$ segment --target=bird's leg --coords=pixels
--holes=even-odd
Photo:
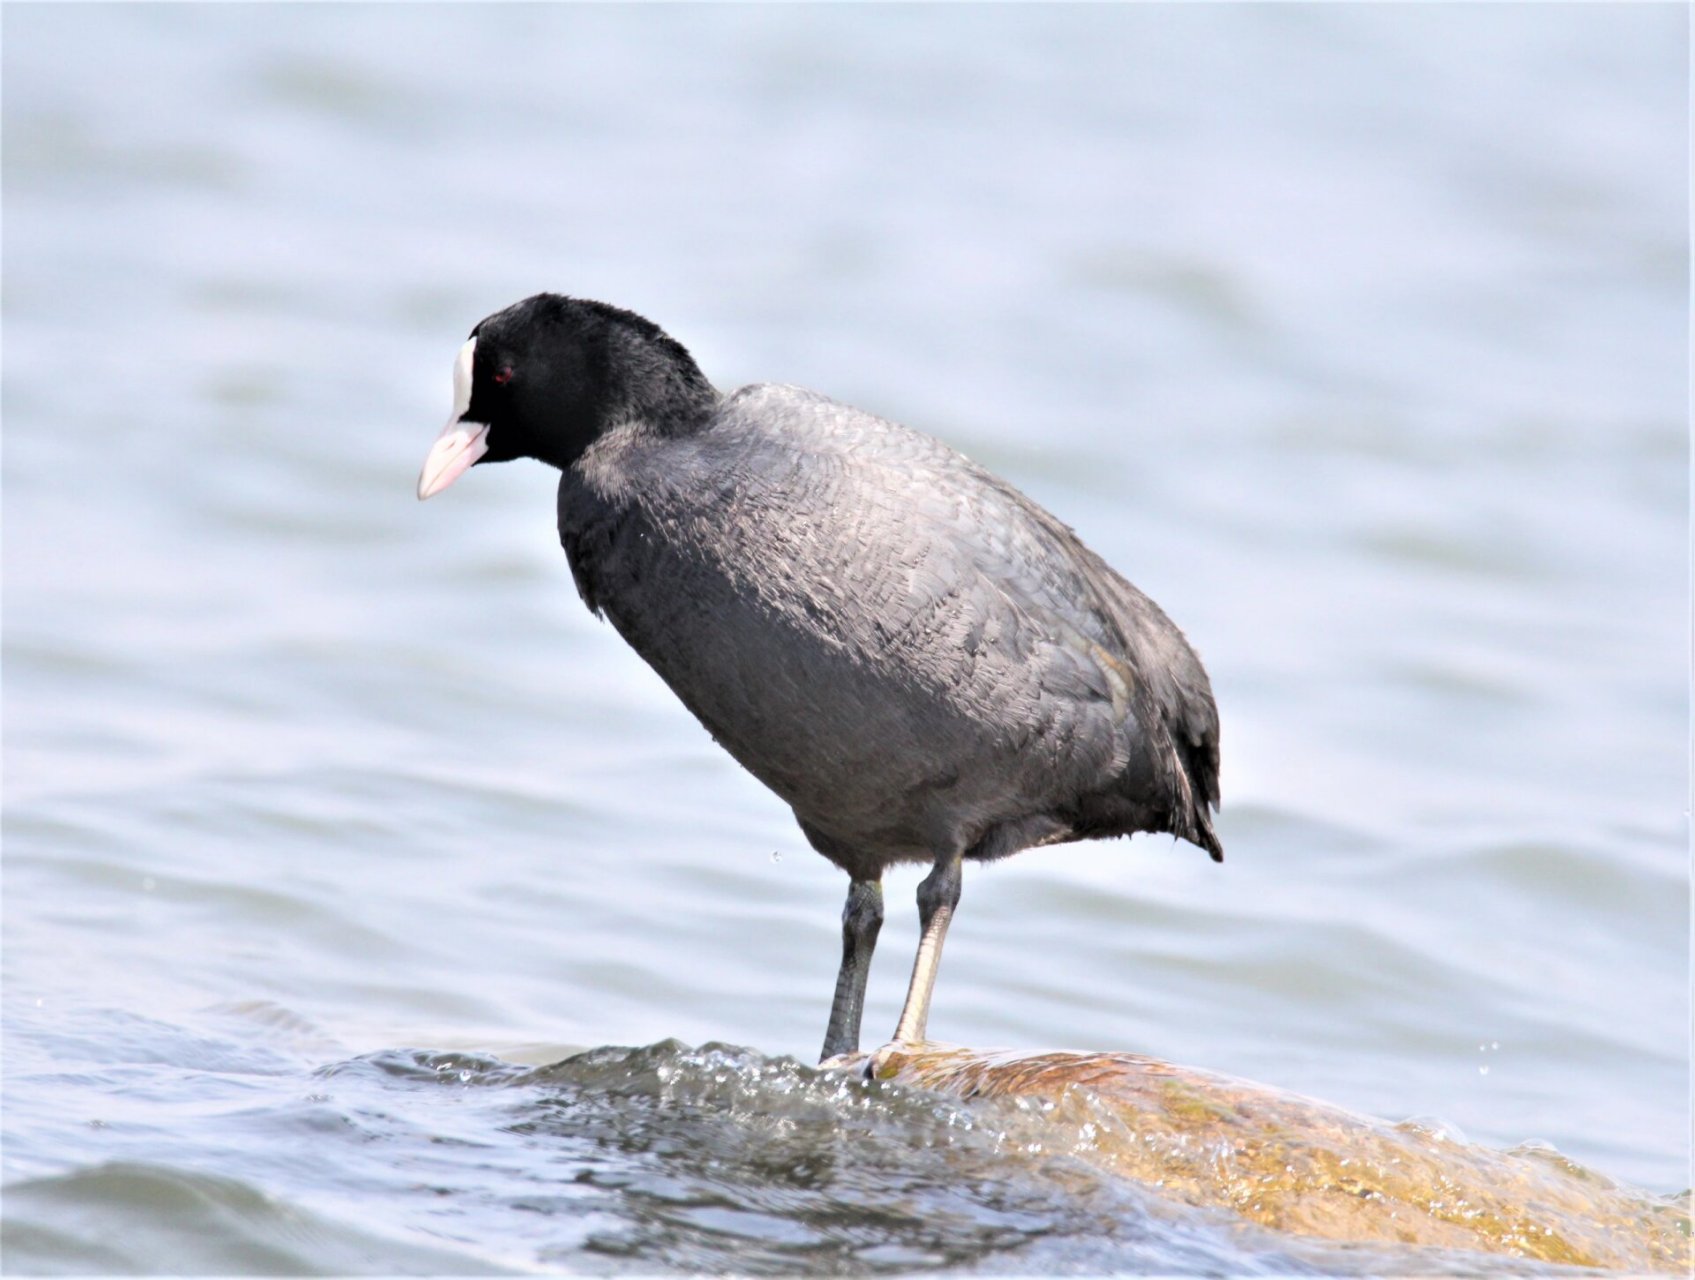
[[[856,879],[851,882],[842,917],[843,953],[821,1060],[857,1052],[866,984],[873,952],[883,920],[882,887],[879,879]]]
[[[907,996],[894,1038],[897,1043],[910,1044],[924,1041],[929,1006],[946,932],[961,891],[961,854],[954,852],[938,858],[932,871],[919,885],[917,895],[922,930]]]

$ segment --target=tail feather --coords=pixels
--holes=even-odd
[[[1186,838],[1206,850],[1214,862],[1222,862],[1224,858],[1223,848],[1214,828],[1210,812],[1204,805],[1194,810],[1194,829]]]

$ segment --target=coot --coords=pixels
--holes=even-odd
[[[896,1041],[921,1042],[943,940],[960,893],[962,860],[994,860],[1033,846],[1143,832],[1172,833],[1223,859],[1210,812],[1218,806],[1219,723],[1206,672],[1176,625],[1055,518],[1005,482],[934,439],[799,387],[760,383],[721,395],[680,344],[647,319],[604,303],[541,293],[482,320],[457,355],[452,416],[423,464],[418,497],[439,494],[471,465],[530,457],[559,468],[558,529],[581,598],[613,626],[733,757],[790,805],[810,845],[849,875],[841,961],[822,1056],[857,1051],[866,977],[883,916],[881,875],[896,862],[932,864],[917,893],[922,933]]]

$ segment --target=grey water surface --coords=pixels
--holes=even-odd
[[[721,385],[798,382],[944,437],[1045,503],[1176,618],[1209,664],[1223,716],[1224,865],[1163,838],[1069,846],[969,870],[929,1025],[939,1039],[980,1047],[1127,1049],[1281,1086],[1385,1118],[1433,1117],[1499,1147],[1540,1139],[1601,1174],[1664,1194],[1688,1187],[1687,9],[1677,6],[6,6],[4,10],[4,1266],[46,1272],[1497,1272],[1501,1261],[1283,1240],[1110,1179],[1056,1152],[1028,1106],[969,1104],[813,1072],[839,946],[842,878],[576,598],[553,531],[552,476],[536,464],[480,468],[426,507],[412,497],[418,463],[449,409],[452,356],[480,316],[544,287],[613,301],[666,325]],[[892,1031],[916,934],[913,871],[893,878],[866,1031]]]

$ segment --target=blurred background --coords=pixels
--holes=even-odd
[[[342,1270],[349,1222],[384,1234],[388,1270],[425,1234],[467,1250],[445,1266],[604,1265],[492,1174],[432,1165],[441,1117],[395,1084],[325,1083],[327,1065],[411,1047],[544,1063],[586,1046],[722,1040],[811,1062],[826,1019],[845,882],[576,596],[553,529],[553,475],[536,464],[480,469],[426,508],[413,498],[418,464],[449,410],[451,359],[481,316],[543,288],[603,299],[648,314],[688,346],[715,383],[797,382],[942,437],[1026,490],[1164,606],[1207,660],[1223,715],[1225,864],[1163,838],[1070,846],[969,870],[930,1025],[937,1038],[978,1047],[1127,1049],[1286,1087],[1386,1118],[1436,1117],[1494,1146],[1541,1139],[1601,1173],[1665,1193],[1688,1183],[1687,10],[1676,6],[1148,6],[8,6],[4,9],[5,1175],[43,1268],[103,1269],[74,1226],[179,1173],[326,1215],[299,1262]],[[915,870],[893,876],[866,1037],[891,1032],[916,937]],[[520,1183],[551,1159],[466,1118],[459,1140],[506,1153]],[[250,1269],[254,1209],[221,1263]],[[126,1258],[142,1270],[183,1266],[167,1245]],[[641,1265],[700,1267],[704,1255],[655,1251]],[[616,1221],[630,1202],[609,1191],[589,1208]],[[380,1169],[347,1133],[382,1133]]]

